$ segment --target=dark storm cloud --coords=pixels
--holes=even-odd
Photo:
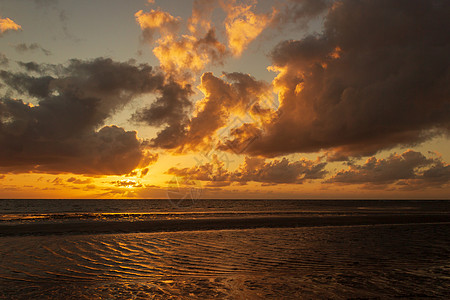
[[[322,13],[332,5],[333,1],[331,0],[292,0],[289,2],[293,3],[293,8],[290,9],[293,17],[292,17],[294,21],[300,18],[304,17],[308,17],[315,16]]]
[[[364,184],[369,187],[395,184],[402,189],[412,189],[423,188],[433,186],[441,186],[450,182],[450,166],[444,162],[440,157],[427,158],[422,153],[409,150],[401,154],[393,154],[385,159],[378,159],[375,157],[370,157],[363,165],[350,165],[347,170],[341,170],[326,182],[331,183],[354,184]]]
[[[28,63],[21,62],[17,62],[19,66],[23,68],[27,71],[30,72],[35,72],[39,73],[42,72],[41,67],[41,65],[35,62],[26,62]]]
[[[382,149],[392,148],[400,144],[415,144],[423,141],[450,128],[450,33],[450,6],[447,1],[410,0],[350,1],[335,1],[326,18],[323,34],[308,36],[301,40],[286,41],[279,44],[271,54],[274,66],[280,73],[273,83],[280,91],[280,116],[265,124],[260,137],[247,148],[248,153],[272,156],[295,152],[313,152],[325,149],[331,152],[331,160],[344,159],[350,156],[371,155]],[[244,129],[241,136],[238,131],[231,142],[238,145],[246,137]]]
[[[50,83],[55,79],[50,76],[35,77],[24,74],[18,74],[12,73],[8,71],[0,70],[0,79],[9,87],[13,89],[20,94],[25,93],[30,96],[39,98],[48,96],[50,89]],[[34,70],[38,72],[39,70],[37,65],[30,64],[26,67],[28,71]]]
[[[63,74],[65,67],[62,65],[47,64],[32,62],[34,61],[26,62],[16,61],[17,65],[27,72],[28,73],[33,72],[38,73],[43,76],[41,77],[48,76],[58,76],[58,74]],[[12,78],[14,75],[17,80],[21,80],[20,75],[19,74],[9,73]]]
[[[100,58],[91,61],[71,60],[68,65],[39,65],[39,70],[52,70],[47,74],[41,74],[35,77],[24,73],[0,72],[0,78],[13,93],[19,94],[21,98],[32,97],[39,103],[35,106],[21,100],[4,97],[0,99],[0,169],[7,172],[41,171],[52,172],[68,172],[84,174],[127,174],[135,168],[155,161],[157,156],[148,154],[137,137],[135,131],[127,131],[116,126],[103,126],[106,119],[137,96],[147,93],[164,93],[165,88],[164,75],[154,72],[150,66],[115,62],[109,59]]]
[[[247,182],[257,182],[271,185],[288,183],[295,184],[301,184],[306,181],[311,180],[324,178],[327,173],[325,169],[326,163],[304,159],[292,162],[285,158],[279,160],[267,161],[261,158],[256,158],[246,157],[244,162],[234,171],[228,171],[225,167],[225,163],[221,161],[214,155],[211,162],[190,168],[171,168],[166,172],[169,174],[186,178],[190,180],[209,181],[211,186],[226,186],[236,182],[242,184],[247,184]]]
[[[189,85],[183,87],[173,81],[166,84],[166,85],[159,98],[149,106],[136,112],[132,117],[133,121],[144,123],[153,126],[162,126],[166,124],[165,128],[159,132],[156,138],[152,141],[152,145],[164,148],[171,148],[179,144],[180,140],[185,135],[185,123],[187,122],[188,114],[191,111],[192,105],[188,97],[193,93]]]
[[[333,0],[289,0],[286,4],[281,10],[275,17],[272,24],[282,27],[294,24],[302,26],[306,26],[307,22],[312,18],[317,16],[325,12],[333,4]]]
[[[36,43],[27,44],[25,43],[21,43],[14,46],[15,50],[20,53],[29,52],[27,51],[41,50],[44,54],[48,56],[52,54],[49,50],[45,49],[38,44]]]

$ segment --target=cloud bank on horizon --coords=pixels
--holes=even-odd
[[[154,66],[132,60],[123,63],[110,58],[81,59],[73,58],[63,65],[34,62],[16,62],[17,68],[10,68],[11,60],[0,52],[0,77],[2,94],[0,98],[0,174],[18,173],[82,174],[88,176],[142,174],[163,155],[194,155],[198,153],[215,153],[209,162],[189,167],[167,165],[165,174],[206,182],[207,186],[219,188],[256,183],[265,186],[314,182],[326,186],[358,185],[367,189],[381,188],[407,191],[428,188],[449,188],[450,166],[437,154],[406,150],[381,158],[375,157],[382,151],[423,144],[438,136],[448,137],[450,132],[450,4],[444,0],[352,0],[282,0],[267,11],[258,11],[258,1],[194,0],[190,18],[183,19],[149,1],[150,8],[136,11],[134,20],[141,31],[140,41],[149,46],[160,65]],[[292,30],[300,33],[297,39],[282,40],[267,54],[271,64],[266,66],[276,74],[272,82],[257,79],[256,75],[226,70],[228,61],[239,59],[252,44]],[[155,136],[141,136],[135,131],[107,123],[114,115],[142,96],[154,100],[130,112],[128,123],[156,128]],[[39,50],[47,56],[55,52],[32,42],[13,45],[18,53]],[[0,36],[24,29],[9,18],[0,19]],[[244,160],[233,170],[220,159],[218,153],[229,153]],[[308,22],[322,18],[323,27],[319,33],[307,33]],[[291,161],[286,155],[317,153],[317,160],[302,158]],[[219,77],[208,70],[223,67],[225,71]],[[115,186],[126,186],[125,181],[115,181]],[[345,164],[347,168],[336,168],[336,164]]]

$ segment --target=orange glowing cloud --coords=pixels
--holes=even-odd
[[[143,31],[143,36],[146,41],[153,42],[153,36],[156,30],[160,33],[160,38],[156,41],[156,45],[153,49],[154,54],[160,63],[160,67],[171,77],[179,82],[190,82],[193,78],[192,74],[198,74],[208,63],[221,63],[223,58],[228,54],[226,47],[216,39],[214,27],[213,29],[208,18],[204,19],[205,12],[201,9],[207,7],[207,16],[212,10],[213,6],[207,4],[199,1],[193,11],[193,15],[188,21],[191,34],[178,35],[178,28],[181,21],[180,17],[174,17],[168,13],[159,10],[155,10],[145,13],[141,10],[135,14],[136,20]],[[200,27],[201,31],[196,27]]]
[[[1,19],[0,17],[0,36],[1,36],[6,32],[12,30],[16,31],[21,29],[21,26],[17,24],[12,20],[9,18]]]
[[[240,56],[250,43],[259,36],[264,29],[269,26],[276,12],[274,9],[272,16],[265,14],[258,15],[251,11],[257,1],[253,1],[249,4],[236,4],[236,0],[227,2],[222,2],[222,6],[227,14],[225,21],[225,26],[229,47],[235,56]]]
[[[226,47],[218,41],[216,40],[214,31],[210,31],[204,38],[200,39],[190,35],[183,35],[178,38],[172,36],[168,36],[159,40],[158,43],[159,45],[153,49],[153,52],[160,62],[161,67],[168,73],[174,76],[181,75],[185,78],[190,73],[199,73],[209,63],[216,59],[220,61],[226,54]]]
[[[212,27],[211,22],[211,15],[216,5],[215,1],[207,0],[195,0],[193,4],[192,16],[188,19],[188,28],[190,32],[194,35],[198,34],[200,32],[204,33],[209,31]]]
[[[136,13],[135,16],[136,20],[140,26],[143,31],[144,38],[148,41],[152,41],[154,32],[157,31],[163,36],[172,35],[177,31],[180,21],[180,17],[175,17],[166,12],[161,11],[152,9],[149,13],[145,13],[141,10]]]
[[[253,113],[256,106],[260,107],[260,103],[270,94],[269,90],[270,86],[266,82],[257,80],[248,74],[238,73],[224,73],[221,79],[215,76],[210,72],[202,74],[201,83],[197,88],[204,94],[204,98],[197,103],[197,110],[188,125],[188,129],[184,142],[184,150],[205,149],[210,148],[212,142],[227,132],[229,128],[225,128],[219,134],[218,130],[222,128],[228,124],[232,116],[236,117],[232,123],[240,124],[247,111],[249,116]]]

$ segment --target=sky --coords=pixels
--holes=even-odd
[[[1,0],[0,5],[0,198],[272,198],[449,199],[450,191],[450,17],[450,3],[445,0],[277,0],[273,1],[255,0],[94,0]]]

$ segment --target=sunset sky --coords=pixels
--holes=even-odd
[[[447,0],[362,0],[358,1],[304,0],[154,0],[94,0],[1,0],[0,8],[0,198],[157,198],[176,197],[235,198],[450,198],[450,6]]]

